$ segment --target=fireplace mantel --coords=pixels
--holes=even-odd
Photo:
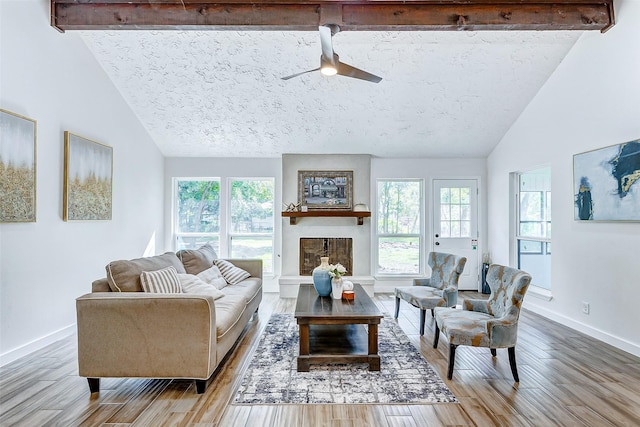
[[[296,212],[287,212],[289,211],[282,212],[282,217],[289,217],[290,221],[290,225],[295,225],[298,218],[309,217],[353,217],[357,218],[357,225],[363,225],[365,217],[371,217],[371,211],[348,211],[328,210],[325,211],[318,211]]]

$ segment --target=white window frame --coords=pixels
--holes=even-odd
[[[373,231],[375,238],[374,254],[375,276],[383,278],[401,278],[416,277],[424,275],[425,243],[425,192],[424,179],[418,178],[380,178],[376,180],[375,191],[375,221],[373,225],[375,228]],[[421,199],[419,203],[419,214],[420,222],[419,233],[413,234],[401,234],[379,233],[378,229],[379,211],[379,205],[380,201],[378,189],[381,182],[417,182],[419,185],[419,192]],[[419,250],[418,259],[419,267],[418,272],[414,273],[407,272],[405,273],[397,273],[383,272],[379,270],[379,254],[380,238],[385,238],[387,237],[417,237],[419,242]]]

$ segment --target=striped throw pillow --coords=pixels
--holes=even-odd
[[[150,293],[182,293],[181,285],[177,275],[177,270],[172,266],[155,271],[141,272],[140,279],[143,290]]]
[[[236,284],[252,276],[246,271],[235,266],[230,262],[225,260],[219,259],[215,259],[214,262],[215,266],[217,266],[225,280],[231,285]]]

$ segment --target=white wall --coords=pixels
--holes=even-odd
[[[584,34],[493,152],[488,158],[489,240],[494,262],[509,264],[509,172],[524,171],[543,165],[551,165],[552,187],[552,299],[548,301],[527,294],[524,307],[640,356],[640,330],[638,323],[637,302],[640,298],[640,265],[638,251],[640,244],[640,223],[594,223],[573,221],[572,156],[577,153],[640,138],[640,1],[626,0],[615,2],[617,24],[605,34],[590,32]],[[581,301],[590,302],[592,312],[588,315],[581,312]]]
[[[221,177],[221,185],[226,187],[228,178],[247,178],[254,177],[258,178],[271,177],[275,178],[274,187],[276,191],[274,205],[274,258],[273,263],[275,275],[279,274],[280,270],[281,250],[281,225],[280,214],[282,203],[280,190],[282,183],[280,158],[166,158],[164,173],[164,189],[165,201],[164,205],[165,217],[165,234],[164,246],[169,250],[175,250],[172,234],[172,206],[173,178],[180,177]],[[264,277],[263,278],[263,288],[265,292],[277,292],[278,288],[275,277]],[[227,256],[225,253],[219,256]]]
[[[71,33],[61,34],[49,26],[49,2],[45,0],[1,1],[0,6],[0,107],[37,120],[37,223],[0,224],[0,363],[5,364],[66,334],[75,332],[75,298],[91,290],[91,281],[105,275],[104,267],[111,260],[142,256],[154,235],[158,242],[163,242],[163,157],[153,142],[79,37]],[[114,150],[113,200],[113,220],[101,222],[62,222],[63,134],[65,129],[111,146]],[[150,252],[157,249],[151,244]]]
[[[393,159],[373,158],[372,162],[371,177],[371,201],[375,204],[376,196],[376,182],[380,179],[392,179],[415,178],[424,179],[425,215],[425,223],[423,227],[425,231],[425,246],[423,263],[425,267],[427,277],[430,273],[426,261],[426,254],[434,248],[433,233],[429,232],[432,228],[432,184],[434,179],[477,179],[479,192],[478,203],[479,207],[478,226],[479,233],[478,250],[478,263],[482,262],[481,254],[487,249],[486,194],[485,186],[486,180],[486,159]],[[392,292],[394,287],[401,285],[405,286],[412,284],[412,279],[393,279],[376,277],[376,292]],[[372,212],[372,222],[375,223],[375,206],[371,206]],[[374,228],[371,233],[376,233]]]

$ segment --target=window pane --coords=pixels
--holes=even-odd
[[[183,249],[197,249],[202,246],[208,243],[213,247],[217,254],[219,254],[219,236],[176,236],[176,251]]]
[[[220,203],[219,196],[220,185],[218,180],[207,180],[195,181],[179,180],[177,183],[177,230],[179,233],[192,232],[200,232],[219,233],[219,209]]]
[[[231,233],[273,233],[274,219],[274,184],[273,180],[234,180],[231,184],[231,198],[230,202],[231,220]]]
[[[543,222],[520,222],[520,236],[537,237],[544,237],[543,232]]]
[[[379,264],[378,269],[379,273],[406,274],[418,274],[420,266],[419,262],[420,246],[420,241],[419,237],[381,237],[379,240],[378,259]]]
[[[419,234],[421,229],[420,219],[421,195],[421,186],[419,181],[379,181],[378,186],[378,233],[383,234]]]
[[[262,259],[263,263],[263,272],[268,273],[273,272],[273,241],[271,236],[232,236],[230,250],[231,258],[237,258]]]
[[[542,202],[543,192],[538,191],[528,192],[520,192],[520,221],[538,221],[543,220]]]
[[[551,281],[550,270],[551,258],[550,251],[543,252],[543,247],[546,243],[534,241],[519,240],[518,245],[518,267],[532,275],[532,285],[547,289],[551,289]]]
[[[463,204],[470,204],[470,189],[467,187],[460,189],[460,203]]]

